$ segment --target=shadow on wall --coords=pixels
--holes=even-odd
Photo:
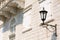
[[[16,21],[15,20],[14,25],[22,24],[23,20],[23,15],[24,13],[23,12],[19,12],[19,14],[18,14],[14,17]],[[3,32],[5,32],[9,30],[11,25],[10,26],[11,20],[8,21],[8,22],[3,25]]]
[[[52,40],[57,40],[57,36],[56,38],[55,33],[53,33],[51,39]]]

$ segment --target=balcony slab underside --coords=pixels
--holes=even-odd
[[[24,8],[20,6],[19,5],[17,2],[11,1],[13,2],[11,2],[5,6],[5,7],[0,10],[0,21],[1,19],[4,23],[7,19],[9,19],[14,16],[15,16],[20,12],[22,12]],[[0,4],[2,1],[3,0],[1,0]],[[2,5],[1,3],[0,7]]]

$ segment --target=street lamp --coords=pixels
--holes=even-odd
[[[42,25],[51,26],[49,27],[56,29],[54,30],[56,38],[57,36],[57,24],[53,25],[45,23],[44,22],[46,19],[47,13],[48,13],[43,7],[43,10],[39,11],[40,13],[41,19],[43,22],[41,25],[42,27]],[[47,26],[46,29],[47,29],[51,32],[54,32],[50,30],[49,29]]]
[[[46,20],[47,12],[44,8],[43,8],[44,9],[40,11],[41,20],[43,21],[43,25],[45,20]]]

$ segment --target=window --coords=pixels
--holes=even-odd
[[[15,40],[15,34],[11,34],[10,36],[9,34],[9,40]]]
[[[33,10],[30,10],[24,14],[23,23],[24,27],[28,27],[31,23],[31,11]]]

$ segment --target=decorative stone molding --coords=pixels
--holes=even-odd
[[[25,0],[16,0],[17,4],[18,2],[18,7],[24,8],[25,4]]]
[[[9,39],[11,39],[15,38],[15,34],[11,34],[10,36],[9,34]]]
[[[22,33],[24,33],[28,32],[32,30],[32,28],[30,28],[28,29],[23,31]]]
[[[4,22],[5,22],[7,18],[2,15],[0,15],[0,20]]]
[[[46,0],[38,0],[39,4],[45,1]]]
[[[0,0],[0,5],[1,3],[2,2],[6,0]]]
[[[9,19],[10,17],[11,19],[12,14],[10,12],[4,11],[0,11],[0,15],[2,15]]]
[[[32,9],[32,5],[27,6],[29,7],[24,8],[24,13],[25,13],[31,9]]]

